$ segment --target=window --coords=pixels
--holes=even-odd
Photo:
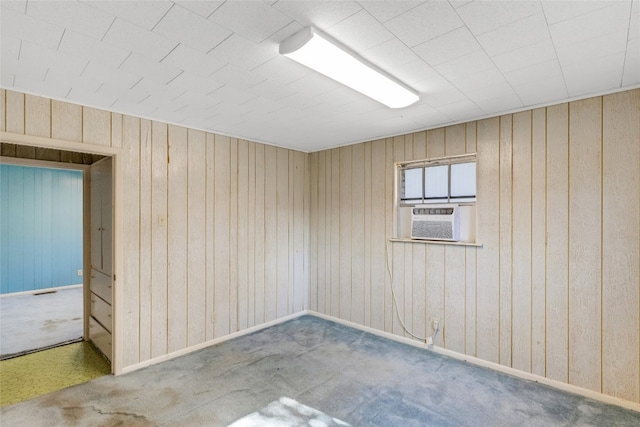
[[[460,156],[454,157],[413,162],[398,165],[399,169],[399,199],[400,205],[410,205],[430,203],[463,203],[476,202],[476,165],[475,156]]]
[[[452,218],[454,241],[458,244],[480,245],[476,242],[476,154],[471,154],[465,155],[396,163],[396,213],[395,217],[396,227],[395,238],[424,242],[435,242],[438,238],[428,239],[423,236],[415,237],[414,222],[416,211],[439,215],[442,210],[453,211],[455,205],[455,214]],[[433,204],[433,207],[417,208],[415,206]],[[426,220],[420,218],[417,222]]]

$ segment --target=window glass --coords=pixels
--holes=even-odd
[[[476,163],[475,162],[451,164],[451,198],[470,197],[475,197],[476,193]]]
[[[430,199],[447,199],[448,195],[448,165],[443,165],[439,166],[426,167],[424,179],[425,185],[425,198]]]
[[[403,171],[403,177],[404,191],[402,199],[406,200],[413,199],[422,200],[422,168],[415,168],[413,169],[407,169]]]

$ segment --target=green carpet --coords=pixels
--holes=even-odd
[[[0,406],[3,407],[71,386],[83,383],[111,372],[110,363],[88,342],[79,342],[6,360],[0,362]]]

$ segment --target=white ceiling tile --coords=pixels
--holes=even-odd
[[[265,80],[247,89],[246,91],[258,97],[277,101],[292,95],[296,92],[284,85],[277,84],[268,80]]]
[[[153,29],[154,33],[160,34],[172,40],[178,41],[182,44],[189,46],[204,53],[208,52],[232,34],[232,32],[182,7],[175,5],[169,11]]]
[[[288,58],[278,55],[271,60],[251,70],[254,73],[262,76],[266,79],[278,84],[285,85],[303,77],[308,74],[314,72],[298,63]]]
[[[233,64],[229,63],[211,75],[211,78],[227,85],[229,85],[237,89],[243,90],[261,82],[266,78],[258,74],[247,71]]]
[[[566,99],[568,95],[564,82],[561,76],[558,78],[553,78],[533,81],[523,85],[514,87],[514,90],[523,102],[525,106],[530,106]]]
[[[259,43],[290,23],[292,19],[271,6],[264,2],[227,2],[215,11],[208,19],[226,28],[233,28],[233,31],[256,43]]]
[[[497,68],[493,67],[467,75],[459,79],[452,80],[452,84],[465,94],[469,95],[487,87],[499,84],[505,84],[506,82],[502,73]]]
[[[203,17],[207,18],[225,2],[223,1],[206,0],[208,1],[175,1],[176,4],[198,14]]]
[[[549,61],[556,58],[556,51],[551,40],[548,38],[540,42],[536,43],[498,55],[491,57],[496,65],[503,73],[527,67],[536,64]]]
[[[56,49],[62,36],[64,30],[61,26],[50,24],[46,22],[39,21],[32,17],[24,14],[18,13],[10,9],[7,9],[2,6],[0,17],[0,26],[2,30],[2,35],[9,35],[16,38],[35,43],[47,48]],[[3,1],[0,5],[4,5]]]
[[[123,62],[130,53],[130,51],[118,48],[93,38],[70,30],[66,30],[59,45],[58,50],[67,54],[97,62],[111,67],[116,68]]]
[[[225,102],[222,104],[224,110],[228,106],[235,106],[240,105],[249,101],[256,98],[256,96],[246,91],[241,90],[228,85],[225,85],[214,91],[209,96],[216,100],[221,100]]]
[[[318,73],[311,73],[285,86],[286,89],[294,93],[299,92],[303,95],[312,97],[316,97],[336,89],[343,86],[341,84],[325,76]]]
[[[474,0],[449,0],[449,3],[456,9],[468,4],[472,2]]]
[[[635,85],[640,83],[640,38],[635,38],[628,41],[628,46],[625,58],[622,83],[625,86]]]
[[[442,106],[457,102],[469,101],[468,97],[452,84],[446,81],[444,81],[429,87],[422,95],[421,100],[433,107],[438,109]]]
[[[68,84],[66,76],[58,76],[54,73],[48,74],[43,81],[43,79],[32,79],[36,76],[21,72],[16,75],[15,84],[15,89],[22,90],[28,89],[27,91],[41,96],[59,99],[65,98],[70,91],[72,87]],[[61,77],[66,80],[62,81],[57,77]]]
[[[459,79],[464,76],[490,69],[495,68],[494,63],[484,51],[477,51],[472,53],[443,63],[439,64],[434,67],[443,77],[451,81]]]
[[[430,40],[464,25],[464,24],[456,12],[448,2],[440,1],[425,3],[385,23],[386,26],[401,40],[406,43],[409,47],[413,47],[426,41]]]
[[[384,70],[393,74],[392,70],[402,66],[410,62],[415,61],[420,59],[417,54],[396,38],[392,38],[392,39],[361,52],[362,57]]]
[[[511,110],[518,109],[523,107],[523,103],[513,91],[510,95],[506,95],[503,94],[494,98],[491,98],[475,101],[478,106],[487,114],[495,114],[507,112]]]
[[[360,11],[362,8],[356,1],[278,1],[273,7],[298,22],[301,26],[312,25],[323,30],[335,24]]]
[[[20,1],[8,0],[3,0],[2,3],[2,9],[5,10],[9,9],[22,14],[26,13],[26,11],[27,1],[25,0]]]
[[[360,11],[326,30],[327,34],[353,51],[358,52],[368,49],[394,38],[394,35],[368,13],[365,11]]]
[[[218,57],[214,54],[206,54],[184,45],[180,44],[165,57],[160,63],[170,65],[176,68],[185,70],[200,76],[205,77],[210,75],[223,67],[227,64],[226,60]]]
[[[458,101],[437,107],[437,111],[449,118],[452,122],[464,120],[469,116],[478,117],[484,115],[484,111],[477,106],[474,102],[468,99],[464,99]]]
[[[434,69],[421,59],[419,59],[406,63],[396,69],[390,69],[389,71],[395,77],[402,82],[416,90],[420,90],[421,84],[423,82],[428,82],[434,80],[438,80],[442,78],[439,72]]]
[[[170,1],[156,1],[150,0],[138,1],[98,0],[81,0],[87,5],[93,7],[148,30],[151,30],[167,12],[171,7],[173,3]]]
[[[425,2],[422,1],[363,1],[359,4],[380,22],[385,22],[402,14]]]
[[[13,37],[9,35],[3,35],[0,39],[0,48],[2,51],[2,60],[9,60],[18,61],[21,47],[21,40],[17,38]],[[0,72],[2,72],[1,68]]]
[[[49,67],[63,73],[67,74],[72,77],[79,76],[88,63],[88,60],[72,56],[62,52],[45,48],[36,44],[28,42],[23,42],[20,54],[20,60],[33,64],[44,63]]]
[[[482,34],[477,37],[478,41],[490,56],[498,55],[504,53],[526,46],[537,43],[549,38],[549,34],[547,24],[543,14],[538,13],[488,32]]]
[[[104,38],[103,41],[125,50],[130,50],[144,56],[157,61],[162,59],[178,45],[178,42],[166,38],[158,34],[153,33],[142,28],[120,19],[116,19]]]
[[[586,39],[593,38],[604,35],[623,29],[628,28],[630,16],[630,8],[628,2],[610,2],[608,6],[549,26],[549,30],[556,46],[574,44]]]
[[[517,98],[517,95],[509,84],[503,79],[503,80],[487,86],[475,88],[471,91],[465,92],[472,101],[480,105],[484,100],[489,99],[502,97],[511,98],[515,95]]]
[[[134,74],[118,69],[94,62],[89,62],[89,63],[82,73],[82,79],[91,80],[101,83],[108,82],[113,86],[119,87],[123,90],[128,90],[139,81],[141,80],[142,75],[138,74]]]
[[[563,65],[562,69],[565,79],[569,96],[580,96],[602,91],[619,88],[622,80],[625,54],[621,53],[586,61],[573,63],[568,65]]]
[[[178,75],[183,71],[167,64],[156,62],[136,53],[132,53],[122,64],[119,69],[128,73],[142,76],[146,79],[159,83],[166,84]]]
[[[542,12],[539,2],[535,1],[475,1],[456,9],[456,10],[473,34],[478,35],[491,31],[506,25],[511,24],[526,17]]]
[[[168,83],[168,86],[175,89],[175,90],[189,92],[198,92],[204,95],[214,91],[224,85],[222,83],[217,81],[212,78],[208,78],[202,77],[187,71],[184,71]]]
[[[553,59],[544,63],[535,64],[531,66],[504,73],[506,80],[514,87],[526,85],[541,80],[553,80],[558,78],[562,79],[562,70],[557,60]]]
[[[628,39],[635,39],[640,38],[640,6],[637,11],[631,14],[631,18],[630,20],[628,32],[629,32]],[[640,1],[639,1],[633,4],[640,4]]]
[[[556,1],[542,1],[541,4],[548,22],[549,24],[553,24],[583,15],[603,8],[611,4],[611,0],[599,0],[595,1],[585,0],[578,1],[572,0]]]
[[[213,56],[224,62],[229,62],[248,70],[252,69],[262,64],[279,55],[277,47],[267,48],[261,45],[255,43],[238,34],[233,34],[208,53]]]
[[[27,7],[27,14],[35,18],[61,26],[98,39],[102,38],[107,30],[114,20],[114,16],[81,3],[68,1],[30,1]]]
[[[428,63],[433,66],[482,49],[480,45],[466,27],[461,27],[450,32],[421,44],[414,47],[412,50]]]
[[[558,58],[561,64],[564,65],[576,62],[584,61],[627,51],[627,30],[623,30],[593,38],[588,39],[569,45],[560,45],[556,47]]]

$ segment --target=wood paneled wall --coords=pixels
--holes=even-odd
[[[405,336],[391,298],[392,282],[398,299],[398,311],[410,331],[419,336],[432,335],[431,319],[439,318],[443,329],[434,344],[451,350],[630,401],[640,403],[640,90],[634,90],[443,128],[324,151],[311,154],[310,309],[376,329]],[[394,162],[456,154],[478,152],[478,238],[482,248],[393,242],[393,208]]]
[[[115,322],[120,328],[119,365],[122,369],[238,331],[304,310],[308,293],[309,193],[308,154],[137,118],[6,90],[0,90],[1,117],[0,131],[115,148],[123,160],[122,198],[124,207],[122,245],[123,276],[116,281],[116,294],[121,296],[122,317]]]

